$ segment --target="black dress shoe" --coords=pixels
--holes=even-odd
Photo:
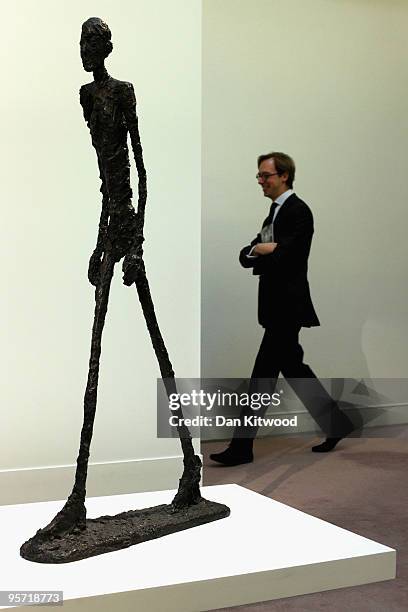
[[[253,462],[253,453],[251,449],[239,450],[229,447],[225,451],[218,453],[214,453],[210,454],[210,459],[221,464],[225,466],[234,466],[248,463]]]
[[[343,439],[343,437],[328,437],[324,442],[318,445],[312,447],[312,452],[329,452],[333,450],[338,443],[339,441]]]

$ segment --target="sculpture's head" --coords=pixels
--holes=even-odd
[[[101,19],[93,16],[83,23],[82,28],[80,44],[80,49],[81,57],[84,69],[88,72],[93,71],[103,65],[105,59],[111,52],[113,48],[111,40],[111,32],[107,24]]]

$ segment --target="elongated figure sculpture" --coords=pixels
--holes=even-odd
[[[115,265],[123,258],[123,281],[126,286],[135,285],[167,394],[177,392],[172,366],[158,325],[150,292],[143,259],[143,232],[147,194],[146,177],[136,111],[136,100],[132,84],[111,78],[105,67],[105,60],[112,50],[110,27],[99,18],[90,18],[83,24],[80,45],[82,63],[86,72],[93,72],[94,81],[81,87],[80,100],[97,156],[101,182],[102,206],[96,247],[90,259],[88,273],[89,282],[95,286],[95,308],[88,376],[84,400],[84,416],[74,486],[64,506],[47,526],[39,531],[20,548],[21,555],[28,560],[46,563],[63,563],[129,546],[139,542],[228,516],[229,510],[226,506],[205,500],[201,497],[199,485],[201,470],[201,459],[195,455],[189,430],[181,424],[178,430],[183,452],[184,468],[177,493],[171,504],[123,513],[115,517],[87,520],[85,503],[88,463],[96,408],[102,334],[108,305],[110,288]],[[138,207],[136,212],[132,204],[129,155],[127,141],[129,134],[138,174]]]

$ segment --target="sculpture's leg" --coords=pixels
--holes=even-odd
[[[163,338],[160,331],[156,316],[143,261],[142,261],[139,268],[139,272],[135,282],[139,298],[154,350],[156,354],[160,370],[168,396],[173,393],[177,393],[173,370]],[[194,452],[190,433],[187,427],[183,426],[178,427],[183,453],[184,468],[182,478],[180,479],[178,491],[172,503],[172,507],[174,511],[197,503],[202,499],[199,486],[201,471],[201,460]]]
[[[84,529],[86,517],[85,499],[86,493],[86,483],[90,445],[92,437],[97,401],[97,393],[102,334],[107,310],[111,283],[115,262],[110,253],[105,253],[101,265],[99,282],[95,290],[95,307],[87,385],[84,397],[84,417],[77,464],[74,487],[63,508],[47,526],[37,532],[36,537],[59,535],[73,529]]]

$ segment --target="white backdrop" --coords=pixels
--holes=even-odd
[[[114,78],[131,81],[135,87],[148,183],[145,237],[145,261],[156,311],[177,376],[198,376],[199,364],[199,328],[200,110],[201,2],[182,0],[89,1],[22,0],[2,6],[2,39],[1,154],[2,222],[1,257],[4,266],[0,312],[1,336],[1,470],[71,464],[76,460],[82,417],[95,295],[87,280],[88,260],[96,241],[101,201],[96,156],[79,102],[79,87],[93,77],[83,71],[79,53],[80,26],[89,16],[101,16],[111,28],[114,48],[105,65]],[[117,265],[103,341],[98,408],[90,460],[104,462],[181,455],[178,441],[156,439],[156,378],[160,374],[134,288],[124,287]],[[138,194],[133,160],[133,192]]]
[[[408,49],[406,39],[408,24],[408,3],[401,1],[290,0],[284,3],[276,0],[205,0],[203,16],[203,205],[202,228],[202,375],[207,376],[249,376],[263,330],[256,323],[257,279],[238,265],[238,251],[256,234],[271,202],[264,198],[255,180],[257,155],[273,150],[291,153],[297,164],[296,193],[311,205],[315,219],[315,233],[310,260],[310,279],[312,294],[322,327],[301,332],[307,361],[321,377],[405,377],[408,358],[407,211],[408,191],[406,176],[408,129]]]

